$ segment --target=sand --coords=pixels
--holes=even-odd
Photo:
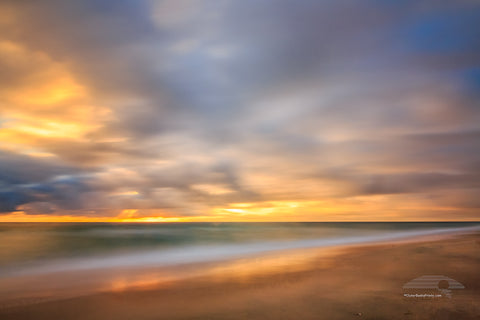
[[[134,320],[153,319],[317,319],[480,319],[480,234],[450,236],[439,239],[419,239],[415,242],[348,247],[334,250],[318,249],[314,255],[310,250],[308,259],[292,259],[278,263],[271,257],[267,259],[251,258],[215,268],[211,272],[181,280],[169,281],[146,287],[122,288],[111,291],[24,305],[0,307],[0,319],[130,319]],[[452,298],[404,298],[402,286],[407,282],[423,275],[443,275],[456,280],[464,285],[466,289],[452,290]]]

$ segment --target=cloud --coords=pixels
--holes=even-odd
[[[60,162],[45,161],[44,159],[34,159],[27,156],[4,152],[3,151],[0,155],[0,212],[6,212],[17,211],[20,206],[34,202],[40,202],[58,204],[58,209],[75,208],[81,206],[80,199],[80,193],[85,191],[86,186],[77,178],[82,175],[81,170],[66,165]],[[30,211],[33,214],[38,212]]]
[[[479,155],[478,62],[478,6],[472,1],[313,1],[178,1],[89,0],[80,2],[51,0],[43,1],[3,1],[0,5],[0,178],[0,212],[23,211],[27,214],[68,215],[100,217],[125,216],[217,217],[228,219],[255,217],[310,220],[340,217],[407,219],[431,219],[437,207],[445,217],[475,217]],[[395,206],[401,208],[394,212],[385,210]]]

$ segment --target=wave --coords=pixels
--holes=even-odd
[[[299,249],[320,248],[394,241],[407,239],[415,237],[475,232],[480,231],[480,226],[454,228],[413,230],[409,231],[398,231],[379,234],[328,238],[319,238],[292,240],[288,241],[284,240],[227,244],[191,245],[171,248],[143,250],[139,252],[131,251],[109,255],[70,258],[50,260],[36,265],[3,272],[0,277],[10,277],[28,275],[35,275],[51,273],[101,269],[143,267],[160,267],[219,261],[246,257],[278,251]]]

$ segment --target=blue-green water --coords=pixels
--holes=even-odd
[[[419,236],[443,234],[476,232],[480,231],[480,223],[450,223],[181,223],[159,224],[69,223],[0,223],[0,308],[88,294],[95,292],[122,290],[132,287],[157,284],[193,277],[225,272],[228,276],[236,274],[236,263],[244,263],[257,272],[263,262],[281,272],[288,268],[295,268],[318,251],[296,251],[297,249],[320,248],[409,239]]]
[[[480,223],[470,222],[442,222],[376,223],[366,222],[360,223],[337,223],[179,223],[157,224],[91,223],[0,223],[0,277],[7,277],[13,273],[43,273],[64,271],[79,269],[95,269],[121,267],[158,266],[204,262],[233,258],[281,250],[353,244],[393,240],[417,236],[463,230],[480,229]]]

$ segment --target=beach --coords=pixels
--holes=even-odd
[[[303,249],[252,256],[221,263],[205,263],[201,269],[206,272],[192,272],[196,267],[185,267],[184,274],[192,274],[188,277],[168,277],[156,282],[140,281],[136,284],[121,283],[98,292],[70,296],[65,289],[65,296],[46,299],[28,299],[3,304],[0,310],[0,319],[234,319],[480,319],[480,235],[479,231],[466,234],[458,233],[365,244]],[[454,279],[464,285],[464,289],[452,290],[451,297],[431,298],[409,298],[404,296],[403,285],[409,281],[425,275],[440,275]],[[152,269],[136,269],[131,272],[148,274]]]
[[[480,319],[480,0],[297,1],[285,0],[0,0],[0,320],[207,320]]]

